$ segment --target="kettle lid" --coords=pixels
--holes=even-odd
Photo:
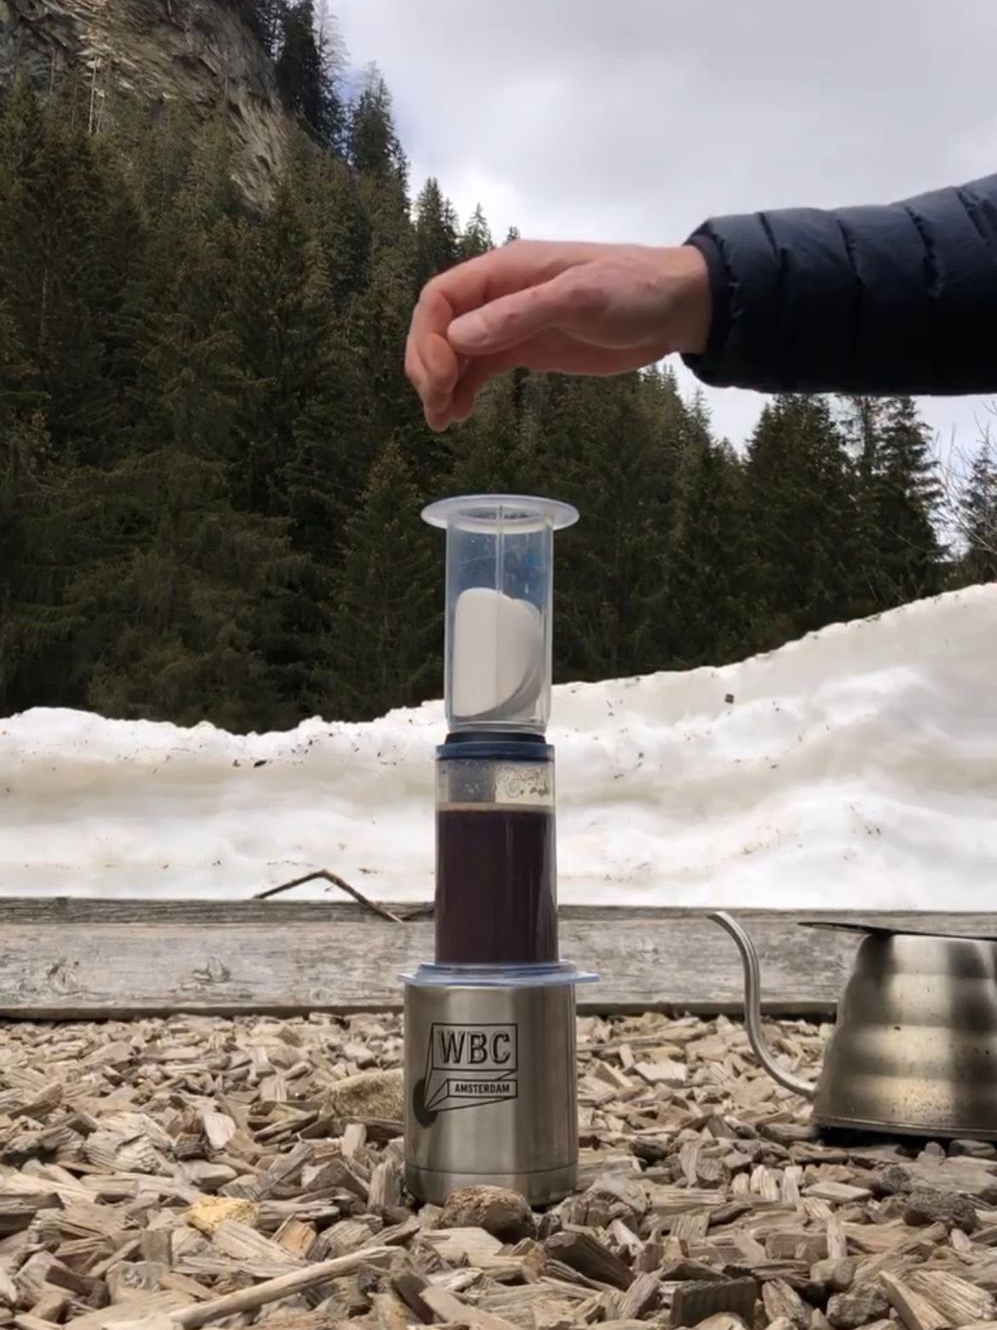
[[[845,920],[828,919],[798,920],[800,927],[838,931],[845,931],[883,937],[896,936],[922,936],[943,939],[964,940],[997,943],[997,936],[970,932],[954,932],[887,924],[885,920],[890,916],[883,916],[879,921],[858,918]]]

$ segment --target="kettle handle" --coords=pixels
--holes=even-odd
[[[709,920],[718,924],[732,937],[739,949],[743,963],[745,983],[745,1023],[750,1045],[762,1067],[777,1084],[797,1095],[812,1101],[816,1093],[816,1085],[789,1072],[778,1062],[767,1045],[762,1028],[760,967],[756,950],[751,937],[734,918],[725,912],[713,912],[708,915]]]

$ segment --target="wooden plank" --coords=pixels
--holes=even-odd
[[[386,921],[366,908],[340,899],[294,900],[276,898],[269,900],[166,899],[75,897],[0,897],[0,925],[19,923],[37,925],[71,923],[194,923],[227,926],[240,923],[306,923],[355,922],[381,929]],[[895,929],[913,928],[925,931],[962,932],[983,937],[997,930],[997,913],[926,911],[872,911],[751,909],[736,912],[741,920],[771,920],[789,922],[795,928],[800,921],[848,924],[859,920]],[[558,919],[597,922],[684,920],[702,921],[711,904],[695,907],[560,905]],[[377,902],[400,917],[427,920],[433,911],[430,903]]]
[[[401,974],[433,956],[433,922],[424,916],[400,925],[386,921],[357,906],[322,903],[0,899],[0,1016],[25,1019],[61,1019],[158,1014],[178,1010],[221,1015],[254,1012],[293,1014],[310,1011],[397,1010],[402,1002]],[[699,910],[568,907],[560,911],[561,956],[600,974],[601,983],[577,990],[581,1010],[598,1012],[658,1010],[712,1014],[741,1012],[742,988],[740,961],[731,940]],[[849,921],[851,913],[750,911],[740,914],[755,939],[761,958],[767,1011],[785,1015],[832,1015],[858,940],[853,934],[799,928],[799,920]],[[906,913],[874,916],[892,926],[993,935],[997,916]],[[414,907],[392,906],[402,914]]]

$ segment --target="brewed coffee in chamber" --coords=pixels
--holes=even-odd
[[[549,963],[557,960],[556,879],[554,814],[552,808],[475,803],[439,806],[437,812],[436,927],[436,960],[442,964],[512,964]]]

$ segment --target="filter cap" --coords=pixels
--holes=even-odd
[[[522,533],[548,526],[555,531],[569,527],[579,520],[579,511],[568,503],[541,497],[504,494],[478,495],[449,497],[427,505],[420,514],[428,524],[444,530],[454,526],[466,531],[489,532],[498,522],[508,529]]]

